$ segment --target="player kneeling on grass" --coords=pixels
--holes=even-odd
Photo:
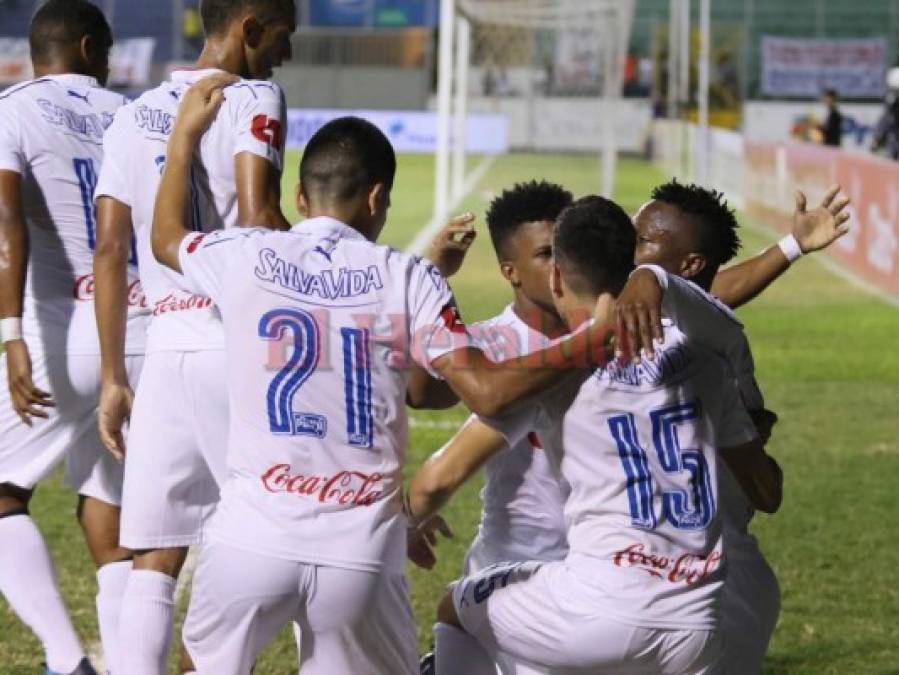
[[[511,443],[538,428],[540,443],[572,491],[565,506],[570,552],[564,562],[500,565],[459,581],[441,604],[438,618],[475,636],[487,653],[471,640],[465,658],[437,661],[437,673],[493,674],[497,661],[505,673],[713,673],[724,649],[716,613],[723,580],[721,523],[717,509],[719,461],[724,459],[755,506],[770,512],[780,506],[780,471],[766,454],[727,367],[718,356],[690,339],[666,318],[662,343],[655,346],[655,358],[638,363],[613,363],[515,406],[491,421]],[[585,307],[595,305],[598,296],[619,294],[629,277],[635,235],[629,219],[617,206],[600,198],[586,198],[563,212],[555,231],[553,290],[557,307],[570,328],[577,328]],[[455,488],[487,458],[458,451],[431,459],[412,480],[408,506],[415,520],[429,518]],[[656,269],[635,272],[626,290],[628,296],[648,281],[662,294],[687,284]],[[709,298],[706,309],[710,319],[721,312]],[[493,439],[493,448],[503,448],[503,437]],[[732,332],[741,333],[738,323],[729,320]],[[460,630],[456,640],[467,640]]]
[[[378,128],[358,118],[342,118],[323,127],[307,144],[300,169],[299,206],[310,218],[286,233],[256,229],[199,235],[186,229],[190,162],[194,149],[222,103],[227,78],[213,77],[195,85],[185,96],[168,146],[167,161],[156,204],[152,238],[154,256],[163,264],[183,274],[186,288],[212,298],[221,311],[226,334],[227,376],[231,411],[227,478],[197,571],[184,639],[199,673],[248,673],[255,656],[286,622],[297,621],[302,628],[301,673],[387,672],[400,675],[417,670],[414,657],[373,668],[379,654],[346,648],[346,630],[363,627],[384,564],[406,549],[406,524],[400,497],[406,435],[405,403],[410,361],[442,377],[473,410],[490,416],[517,399],[562,381],[574,366],[607,361],[607,330],[601,325],[588,328],[531,357],[493,364],[472,345],[445,280],[431,263],[374,243],[385,224],[396,165],[393,149]],[[414,653],[414,625],[406,633],[413,649],[383,651],[399,654]],[[602,303],[595,311],[604,318],[609,307]]]

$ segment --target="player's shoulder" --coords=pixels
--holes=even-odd
[[[225,88],[226,101],[225,105],[239,105],[249,101],[263,101],[272,100],[280,103],[283,99],[283,91],[277,83],[263,80],[242,79]]]
[[[0,110],[7,110],[14,109],[23,104],[29,102],[44,90],[53,85],[53,81],[49,78],[38,78],[13,85],[0,92]]]

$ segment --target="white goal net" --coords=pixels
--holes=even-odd
[[[437,109],[439,122],[436,161],[435,219],[442,220],[471,184],[466,146],[466,125],[469,112],[497,112],[506,115],[512,149],[527,151],[567,151],[596,152],[597,159],[597,191],[610,197],[613,193],[618,149],[616,141],[617,103],[622,93],[622,75],[633,22],[635,0],[443,0],[441,7]]]

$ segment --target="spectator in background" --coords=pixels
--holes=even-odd
[[[873,134],[872,152],[879,152],[883,151],[892,159],[899,160],[899,68],[893,68],[888,72],[887,79],[888,93],[886,98],[884,111],[876,125]]]
[[[190,46],[190,52],[185,51],[181,56],[182,59],[195,58],[200,52],[202,48],[204,40],[204,35],[201,16],[197,6],[186,6],[182,16],[182,33],[185,45]]]
[[[826,89],[823,96],[823,101],[827,109],[826,119],[821,129],[822,139],[823,145],[838,147],[842,145],[842,135],[843,117],[838,108],[838,97],[837,92],[833,89]]]

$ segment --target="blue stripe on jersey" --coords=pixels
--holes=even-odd
[[[20,85],[16,85],[7,90],[0,95],[0,100],[4,100],[14,94],[24,90],[29,87],[37,84],[54,82],[52,80],[47,78],[45,78],[23,83]]]

